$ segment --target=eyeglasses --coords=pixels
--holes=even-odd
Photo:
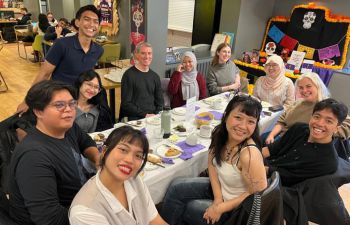
[[[275,67],[273,68],[280,66],[277,64],[265,64],[265,67]]]
[[[98,93],[101,89],[101,87],[99,85],[95,85],[91,82],[84,82],[84,84],[88,86],[88,87],[97,91]]]
[[[62,101],[58,101],[48,104],[55,107],[58,111],[63,112],[66,108],[68,105],[70,109],[74,109],[75,110],[77,106],[77,102],[76,100],[72,100],[68,102]]]

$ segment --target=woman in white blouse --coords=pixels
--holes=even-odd
[[[165,225],[167,224],[159,215],[146,186],[138,174],[146,164],[149,146],[146,136],[140,131],[127,126],[123,126],[114,130],[109,136],[104,145],[100,165],[100,169],[95,176],[90,179],[81,189],[75,197],[71,205],[69,213],[70,225],[124,225],[128,224],[143,225]]]
[[[268,58],[267,63],[266,61],[265,68],[266,76],[259,77],[255,83],[254,89],[253,91],[253,95],[261,100],[269,103],[272,105],[281,105],[286,109],[295,102],[295,92],[294,85],[291,79],[285,76],[285,68],[283,60],[280,56],[274,54]]]

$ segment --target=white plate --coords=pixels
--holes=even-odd
[[[186,108],[180,107],[178,108],[174,108],[172,111],[174,114],[179,115],[181,116],[186,114]]]
[[[200,134],[200,133],[199,131],[197,135],[202,138],[209,139],[212,137],[210,136],[204,136]]]
[[[171,147],[169,147],[165,145],[160,145],[157,149],[156,151],[158,155],[164,158],[169,158],[173,159],[174,158],[178,158],[182,153],[182,150],[177,146],[173,146],[176,148],[180,150],[181,152],[179,152],[179,154],[172,156],[167,156],[165,155],[166,151]]]
[[[158,168],[159,168],[159,166],[150,162],[147,161],[145,166],[144,169],[144,170],[149,171],[154,170]]]
[[[217,100],[215,99],[217,98],[212,97],[208,97],[210,98],[203,99],[203,102],[209,105],[213,104],[211,103]]]
[[[146,123],[153,125],[160,125],[161,121],[160,117],[158,116],[152,116],[154,117],[150,117],[146,118]]]
[[[181,137],[184,137],[189,135],[190,134],[186,131],[187,132],[181,132],[174,130],[174,132],[173,133]]]
[[[220,110],[224,108],[224,105],[222,104],[220,104],[220,106],[216,108],[212,105],[211,104],[210,108],[216,110]]]
[[[143,121],[140,120],[140,122],[135,120],[136,121],[130,121],[126,122],[126,124],[137,127],[141,127],[144,126]]]

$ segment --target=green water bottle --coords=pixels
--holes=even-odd
[[[171,116],[170,109],[169,107],[165,107],[161,114],[161,128],[164,132],[163,138],[169,138],[169,137],[171,133]]]

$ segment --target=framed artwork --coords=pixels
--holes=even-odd
[[[8,90],[8,88],[4,79],[2,76],[1,72],[0,74],[0,92],[4,92]]]
[[[105,33],[109,36],[113,35],[117,35],[117,34],[119,30],[119,20],[117,8],[117,0],[94,0],[94,4],[101,13],[100,30],[100,32]]]
[[[146,15],[145,4],[145,0],[131,0],[131,9],[130,13],[131,17],[130,22],[131,34],[130,32],[131,48],[131,52],[133,53],[137,44],[141,42],[142,42],[146,41],[145,28],[146,20],[145,22]]]

